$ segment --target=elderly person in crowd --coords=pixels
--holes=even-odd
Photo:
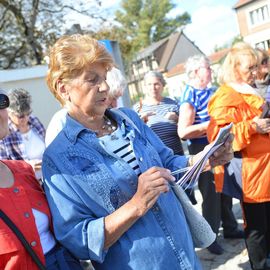
[[[112,108],[123,107],[118,105],[123,105],[121,104],[123,103],[119,104],[119,98],[122,97],[127,86],[127,82],[121,71],[118,68],[114,67],[113,66],[111,70],[107,72],[107,76],[106,80],[108,84],[110,89],[109,92],[108,107]]]
[[[106,80],[110,88],[108,95],[108,108],[114,108],[118,107],[118,103],[119,99],[124,93],[125,89],[127,85],[127,82],[121,71],[117,68],[113,66],[111,70],[107,72],[107,78]],[[54,139],[57,135],[63,128],[66,122],[66,117],[68,110],[65,106],[63,108],[54,114],[47,128],[46,132],[45,141],[47,147]]]
[[[45,189],[52,213],[55,232],[58,240],[80,259],[90,259],[96,269],[201,269],[193,244],[189,229],[180,204],[169,186],[169,182],[175,180],[169,171],[186,166],[190,160],[183,156],[174,156],[171,150],[167,148],[151,129],[144,124],[135,112],[126,108],[115,110],[108,109],[109,87],[106,81],[107,72],[114,64],[111,56],[101,43],[87,35],[74,35],[61,37],[51,49],[49,70],[47,77],[48,86],[60,103],[68,108],[65,126],[45,151],[43,158],[43,170],[45,181]],[[223,164],[231,159],[231,138],[210,160],[210,164]]]
[[[201,151],[208,143],[206,133],[210,118],[207,109],[208,102],[215,89],[209,86],[212,74],[209,61],[204,55],[196,55],[189,58],[186,63],[186,72],[188,79],[188,83],[181,97],[180,114],[178,124],[178,133],[181,139],[187,139],[189,153],[192,155],[196,154]],[[221,219],[222,220],[223,232],[225,238],[243,238],[243,231],[238,230],[238,225],[236,220],[232,211],[232,198],[222,194],[223,195],[218,194],[215,189],[214,176],[211,170],[201,174],[198,181],[198,187],[202,195],[202,214],[208,222],[215,233],[218,234]],[[208,249],[212,253],[219,255],[223,253],[223,249],[216,240]]]
[[[45,149],[45,128],[38,118],[33,115],[31,106],[32,98],[28,91],[21,88],[11,90],[8,94],[10,102],[10,105],[8,109],[9,121],[9,135],[0,141],[0,159],[24,160],[32,166],[35,172],[37,179],[41,179],[42,175],[41,170],[41,162],[43,153]]]
[[[268,52],[262,49],[258,48],[257,47],[256,52],[258,56],[258,68],[254,86],[257,90],[257,91],[266,101],[270,102],[270,69],[269,56]]]
[[[270,129],[270,119],[261,119],[262,107],[264,100],[252,87],[256,78],[258,61],[256,52],[246,43],[241,42],[234,45],[229,52],[224,61],[219,77],[221,85],[209,102],[209,113],[211,117],[210,123],[208,127],[208,136],[210,140],[214,139],[220,128],[229,123],[233,123],[232,131],[235,136],[233,147],[235,158],[225,168],[215,168],[215,177],[217,188],[221,191],[240,198],[242,202],[243,215],[245,223],[245,239],[252,270],[265,270],[270,268],[267,258],[270,252],[270,141],[269,137]]]
[[[79,262],[64,248],[55,239],[52,228],[51,216],[44,192],[35,177],[32,167],[24,161],[4,160],[0,160],[0,204],[1,208],[0,231],[0,241],[1,245],[0,258],[0,269],[10,270],[25,269],[38,270],[43,265],[43,269],[52,270],[78,270],[82,269]],[[0,138],[3,139],[8,133],[8,116],[7,109],[9,105],[9,100],[2,90],[0,90]],[[35,263],[15,233],[3,219],[3,212],[19,230],[30,245],[40,261],[40,267]]]
[[[177,127],[179,108],[178,103],[170,98],[162,96],[163,92],[166,82],[161,72],[155,71],[150,71],[144,75],[144,93],[145,97],[136,104],[134,105],[134,109],[147,124],[159,137],[167,147],[171,148],[174,152],[176,154],[182,155],[183,153],[181,142],[177,133]]]

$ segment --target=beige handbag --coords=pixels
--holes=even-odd
[[[172,189],[179,201],[182,206],[192,237],[193,241],[195,247],[200,248],[205,248],[209,246],[215,241],[216,237],[216,235],[212,230],[209,224],[201,214],[194,208],[185,192],[182,187],[174,183],[171,184]]]

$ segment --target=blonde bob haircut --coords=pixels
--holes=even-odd
[[[65,102],[58,94],[58,82],[61,81],[65,83],[81,75],[86,69],[90,65],[98,63],[103,65],[109,71],[114,65],[113,58],[106,49],[105,46],[89,35],[85,35],[75,34],[76,35],[64,36],[57,40],[56,42],[50,50],[49,55],[49,68],[47,74],[47,84],[49,88],[52,93],[63,106]]]
[[[228,83],[237,82],[242,79],[240,76],[239,71],[239,67],[244,61],[249,63],[250,66],[257,66],[258,62],[258,58],[256,52],[248,43],[242,42],[238,42],[231,48],[226,57],[222,65],[218,75],[218,80],[220,84],[224,84]]]

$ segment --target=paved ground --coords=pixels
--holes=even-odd
[[[222,255],[216,255],[212,254],[206,249],[195,249],[202,263],[204,270],[250,270],[251,268],[248,260],[247,249],[246,251],[244,240],[238,239],[234,240],[230,239],[224,239],[222,233],[222,229],[221,228],[219,238],[218,236],[218,241],[222,246],[225,251]],[[233,210],[236,217],[238,221],[240,227],[242,227],[243,223],[242,217],[241,210],[238,200],[233,200]],[[196,207],[199,212],[201,208],[200,206],[202,200],[201,199],[200,192],[196,190],[195,192],[198,203]]]

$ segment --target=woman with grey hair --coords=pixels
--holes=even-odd
[[[178,105],[176,101],[170,98],[161,96],[163,92],[166,82],[161,72],[155,71],[150,71],[144,75],[144,84],[145,86],[144,91],[145,97],[138,103],[134,105],[134,109],[146,123],[159,137],[163,141],[165,145],[173,150],[175,154],[183,155],[183,152],[181,142],[179,138],[177,133],[177,129],[178,113],[179,109]]]
[[[45,149],[45,128],[38,118],[32,115],[32,110],[31,106],[32,100],[31,95],[24,89],[19,88],[9,91],[8,96],[10,101],[10,105],[8,109],[9,121],[9,135],[2,140],[0,140],[0,159],[24,160],[30,164],[35,171],[37,179],[41,179],[42,175],[41,170],[41,162],[43,153]]]
[[[43,190],[36,179],[31,166],[22,160],[0,160],[0,203],[1,207],[0,212],[0,241],[1,245],[0,260],[0,269],[28,269],[35,270],[39,269],[54,270],[82,270],[79,261],[72,256],[69,251],[58,243],[54,235],[52,225],[52,218],[46,198]],[[30,98],[29,94],[22,91],[14,91],[10,103],[8,97],[4,91],[0,89],[0,140],[8,135],[8,112],[9,102],[11,105],[11,111],[15,106],[19,112],[21,107],[22,111],[30,109],[29,104]],[[18,104],[14,104],[18,96],[26,98],[22,103],[22,107]],[[13,227],[15,226],[21,235],[21,238]],[[31,255],[29,247],[32,247],[32,255]],[[26,243],[29,245],[27,249]]]
[[[207,108],[208,102],[215,90],[211,85],[212,72],[211,71],[209,59],[202,55],[195,55],[188,59],[185,66],[188,79],[188,83],[181,96],[180,109],[180,115],[178,123],[178,133],[181,139],[187,139],[189,153],[193,155],[201,151],[208,143],[206,133],[209,123],[210,117]],[[203,200],[202,207],[202,213],[204,217],[208,222],[215,233],[218,234],[221,219],[222,220],[223,234],[225,238],[243,238],[243,231],[238,230],[238,225],[232,211],[232,198],[227,196],[224,194],[221,195],[216,192],[214,180],[214,176],[212,171],[208,171],[201,174],[198,181],[198,187],[202,195]],[[219,255],[223,253],[222,247],[215,241],[208,249],[211,253]]]
[[[106,80],[110,88],[109,93],[109,107],[114,108],[118,107],[118,102],[120,97],[123,96],[125,90],[127,86],[127,82],[119,68],[113,67],[107,74],[107,78]]]

